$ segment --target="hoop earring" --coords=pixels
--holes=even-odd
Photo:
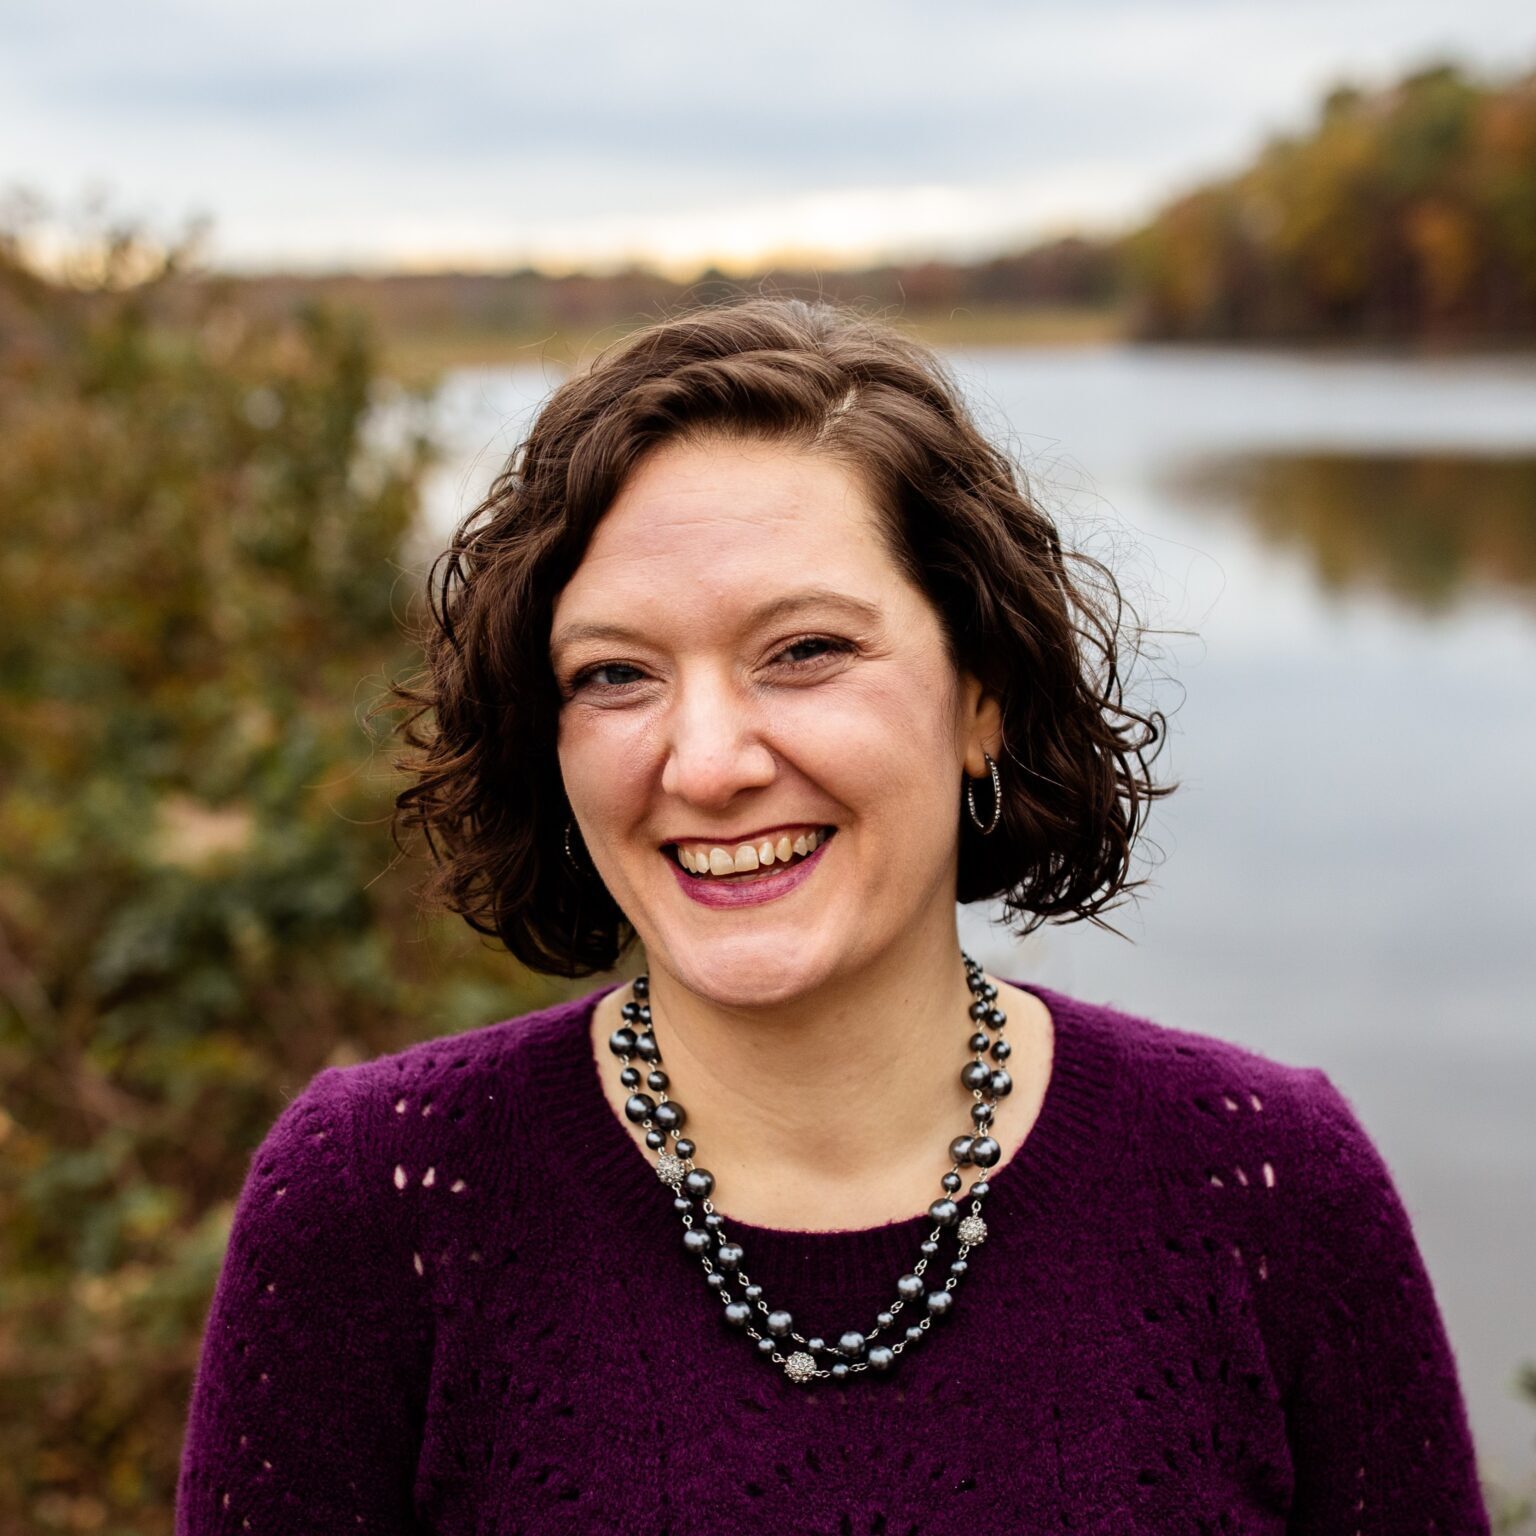
[[[990,835],[996,828],[1000,819],[1001,805],[1000,777],[995,763],[988,754],[984,753],[985,762],[990,773],[994,796],[994,807],[990,821],[984,825],[976,812],[973,784],[980,781],[967,778],[966,795],[971,820],[983,835]]]
[[[576,829],[573,817],[567,823],[564,836],[564,848],[566,857],[570,865],[579,877],[586,878],[591,873],[595,873],[595,866],[591,865],[589,854],[588,863],[585,867],[579,860],[573,849],[572,842],[572,834]]]

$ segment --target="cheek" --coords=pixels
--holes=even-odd
[[[571,705],[561,715],[557,733],[557,751],[562,777],[570,803],[589,821],[604,822],[619,816],[639,798],[652,778],[649,735],[638,712],[590,710]]]
[[[892,666],[871,666],[827,689],[811,691],[782,711],[785,728],[780,737],[786,755],[851,806],[868,811],[884,798],[902,817],[921,807],[920,802],[948,795],[951,784],[957,786],[962,751],[949,707],[953,686],[942,670]]]

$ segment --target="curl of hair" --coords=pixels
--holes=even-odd
[[[1112,572],[1093,556],[1064,550],[1053,522],[1030,500],[1021,473],[976,428],[946,367],[933,352],[885,323],[827,302],[754,295],[658,321],[612,346],[555,390],[481,503],[462,520],[428,575],[421,672],[393,685],[380,709],[399,710],[406,786],[395,797],[393,833],[419,828],[434,860],[424,899],[454,911],[536,971],[573,978],[613,970],[636,933],[592,870],[573,867],[563,843],[570,812],[556,756],[559,695],[547,651],[555,599],[576,570],[596,525],[642,458],[662,442],[736,438],[769,440],[829,455],[866,477],[893,557],[939,613],[952,663],[968,670],[1002,701],[1001,821],[990,837],[979,834],[959,793],[958,901],[1000,898],[1020,937],[1045,922],[1091,919],[1145,881],[1129,879],[1131,854],[1151,802],[1178,787],[1153,783],[1150,768],[1167,719],[1127,707],[1121,673],[1125,604]],[[1071,579],[1069,559],[1098,573],[1109,596]],[[983,815],[990,816],[990,782],[976,781]]]

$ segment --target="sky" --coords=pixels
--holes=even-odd
[[[0,12],[0,198],[24,189],[63,214],[97,199],[166,233],[206,217],[209,259],[229,268],[608,268],[639,260],[682,275],[712,262],[734,272],[774,258],[837,263],[924,256],[979,257],[1066,232],[1122,229],[1190,185],[1237,169],[1274,133],[1304,131],[1323,92],[1343,79],[1370,87],[1442,58],[1502,76],[1536,69],[1536,5],[1520,0],[892,0],[783,0],[770,7],[684,5],[671,0],[560,0],[551,4],[449,0],[403,7],[380,0],[7,0]]]

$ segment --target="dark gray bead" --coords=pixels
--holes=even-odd
[[[941,1180],[941,1185],[948,1193],[953,1194],[961,1188],[963,1181],[960,1175],[956,1171],[945,1172]]]
[[[756,1342],[756,1347],[759,1353],[765,1356],[773,1354],[778,1349],[778,1341],[770,1337],[762,1337]]]
[[[652,1151],[661,1151],[666,1145],[666,1135],[659,1130],[651,1129],[646,1132],[645,1139],[646,1144]]]
[[[988,1126],[992,1121],[995,1113],[993,1104],[978,1101],[971,1106],[971,1118],[978,1127]],[[658,1106],[658,1109],[666,1106]]]
[[[632,1023],[639,1018],[640,1004],[633,1000],[626,1000],[621,1007],[621,1015],[627,1023]]]
[[[989,1038],[986,1033],[978,1031],[970,1037],[968,1044],[970,1051],[979,1052],[987,1050]]]
[[[898,1295],[905,1300],[914,1300],[923,1294],[925,1288],[923,1278],[915,1274],[909,1273],[899,1278],[896,1284]]]
[[[704,1219],[705,1227],[712,1232],[717,1232],[724,1226],[724,1217],[719,1213],[713,1211],[705,1214]]]
[[[719,1291],[726,1285],[726,1277],[718,1271],[712,1270],[706,1273],[706,1283],[711,1289]]]
[[[984,1198],[990,1191],[990,1184],[987,1180],[983,1179],[973,1184],[969,1192],[970,1195],[977,1198]]]
[[[826,1346],[825,1341],[818,1336],[813,1337],[806,1341],[806,1349],[813,1353],[820,1353],[826,1350]]]
[[[990,1168],[1000,1160],[1001,1148],[998,1142],[989,1135],[977,1139],[972,1146],[971,1159],[979,1168]]]
[[[634,1054],[638,1055],[641,1059],[650,1062],[656,1062],[659,1058],[659,1047],[653,1034],[648,1029],[637,1037],[634,1049]]]
[[[949,1148],[949,1154],[952,1162],[960,1166],[965,1166],[970,1162],[973,1143],[973,1138],[969,1136],[960,1136],[951,1141]]]
[[[727,1321],[734,1326],[743,1327],[751,1320],[752,1309],[747,1303],[739,1301],[733,1301],[724,1308],[724,1315]]]
[[[657,1105],[652,1117],[655,1124],[664,1131],[672,1132],[681,1128],[686,1120],[686,1110],[676,1100],[667,1100]]]
[[[705,1169],[693,1168],[685,1174],[683,1184],[688,1193],[698,1199],[704,1199],[712,1192],[715,1182],[713,1174]]]
[[[993,1071],[990,1075],[990,1081],[987,1091],[995,1098],[1002,1098],[1011,1093],[1013,1085],[1011,1075],[1005,1070],[999,1069]]]
[[[664,1092],[670,1085],[669,1075],[658,1067],[648,1072],[646,1080],[648,1086],[653,1092]]]
[[[841,1381],[847,1379],[851,1373],[849,1365],[841,1360],[832,1364],[830,1368],[830,1375],[835,1379]]]
[[[782,1337],[789,1334],[793,1327],[793,1318],[790,1312],[783,1310],[776,1310],[769,1313],[766,1320],[766,1327],[768,1332],[777,1337]]]
[[[877,1315],[876,1324],[882,1331],[887,1330],[894,1326],[895,1319],[893,1314],[888,1311],[882,1311]]]
[[[689,1212],[693,1210],[695,1202],[687,1197],[681,1196],[676,1196],[673,1201],[674,1210],[681,1214]]]
[[[981,995],[989,1001],[995,1000],[998,995],[998,990],[995,984],[989,981],[985,981],[981,993]]]
[[[691,1159],[696,1151],[695,1145],[689,1138],[677,1138],[674,1149],[675,1155],[684,1160]]]
[[[1002,1028],[1007,1023],[1007,1014],[999,1008],[993,1007],[990,1012],[988,1022],[994,1030]]]
[[[1011,1056],[1012,1050],[1011,1044],[1007,1039],[999,1038],[992,1043],[990,1050],[993,1059],[1000,1063],[1004,1062]]]
[[[638,1038],[634,1030],[626,1026],[614,1030],[610,1036],[609,1043],[610,1050],[618,1057],[635,1053]]]
[[[744,1287],[743,1295],[750,1301],[756,1302],[763,1296],[763,1289],[760,1285],[754,1284],[750,1284]]]
[[[894,1365],[897,1357],[891,1348],[882,1345],[878,1345],[871,1348],[868,1355],[868,1362],[872,1370],[879,1372],[889,1371]]]
[[[712,1237],[706,1232],[696,1228],[689,1228],[684,1231],[683,1242],[686,1249],[690,1254],[699,1255],[707,1252],[712,1244]]]
[[[931,1239],[925,1239],[920,1245],[920,1253],[926,1256],[931,1256],[938,1251],[939,1244],[935,1241]]]
[[[930,1316],[936,1317],[945,1315],[952,1309],[953,1299],[949,1291],[941,1289],[929,1293],[926,1304]]]
[[[629,1089],[637,1089],[641,1081],[641,1076],[637,1068],[631,1067],[625,1067],[620,1074],[621,1085]]]
[[[739,1245],[731,1243],[724,1243],[718,1249],[715,1256],[715,1261],[722,1270],[733,1272],[738,1268],[744,1256],[744,1251]]]
[[[919,1326],[914,1324],[905,1330],[905,1337],[909,1344],[915,1344],[921,1341],[924,1335],[924,1330]]]
[[[866,1342],[864,1335],[855,1330],[848,1330],[840,1336],[838,1342],[838,1347],[845,1356],[857,1356],[863,1353]]]
[[[968,1261],[963,1259],[957,1259],[949,1265],[951,1273],[957,1276],[962,1276],[968,1271]]]
[[[632,1123],[639,1124],[650,1117],[655,1107],[655,1102],[649,1095],[642,1093],[634,1093],[629,1096],[625,1105],[625,1115]]]
[[[631,981],[631,990],[636,998],[644,998],[648,996],[649,990],[649,978],[647,973],[641,973]]]
[[[985,1000],[978,997],[969,1006],[969,1017],[974,1021],[980,1021],[990,1013],[990,1006]]]
[[[929,1215],[939,1225],[948,1227],[956,1224],[960,1216],[960,1208],[953,1199],[944,1198],[934,1201],[929,1208]]]
[[[974,1060],[966,1063],[960,1074],[962,1084],[968,1091],[984,1090],[990,1078],[991,1070],[984,1062]]]

